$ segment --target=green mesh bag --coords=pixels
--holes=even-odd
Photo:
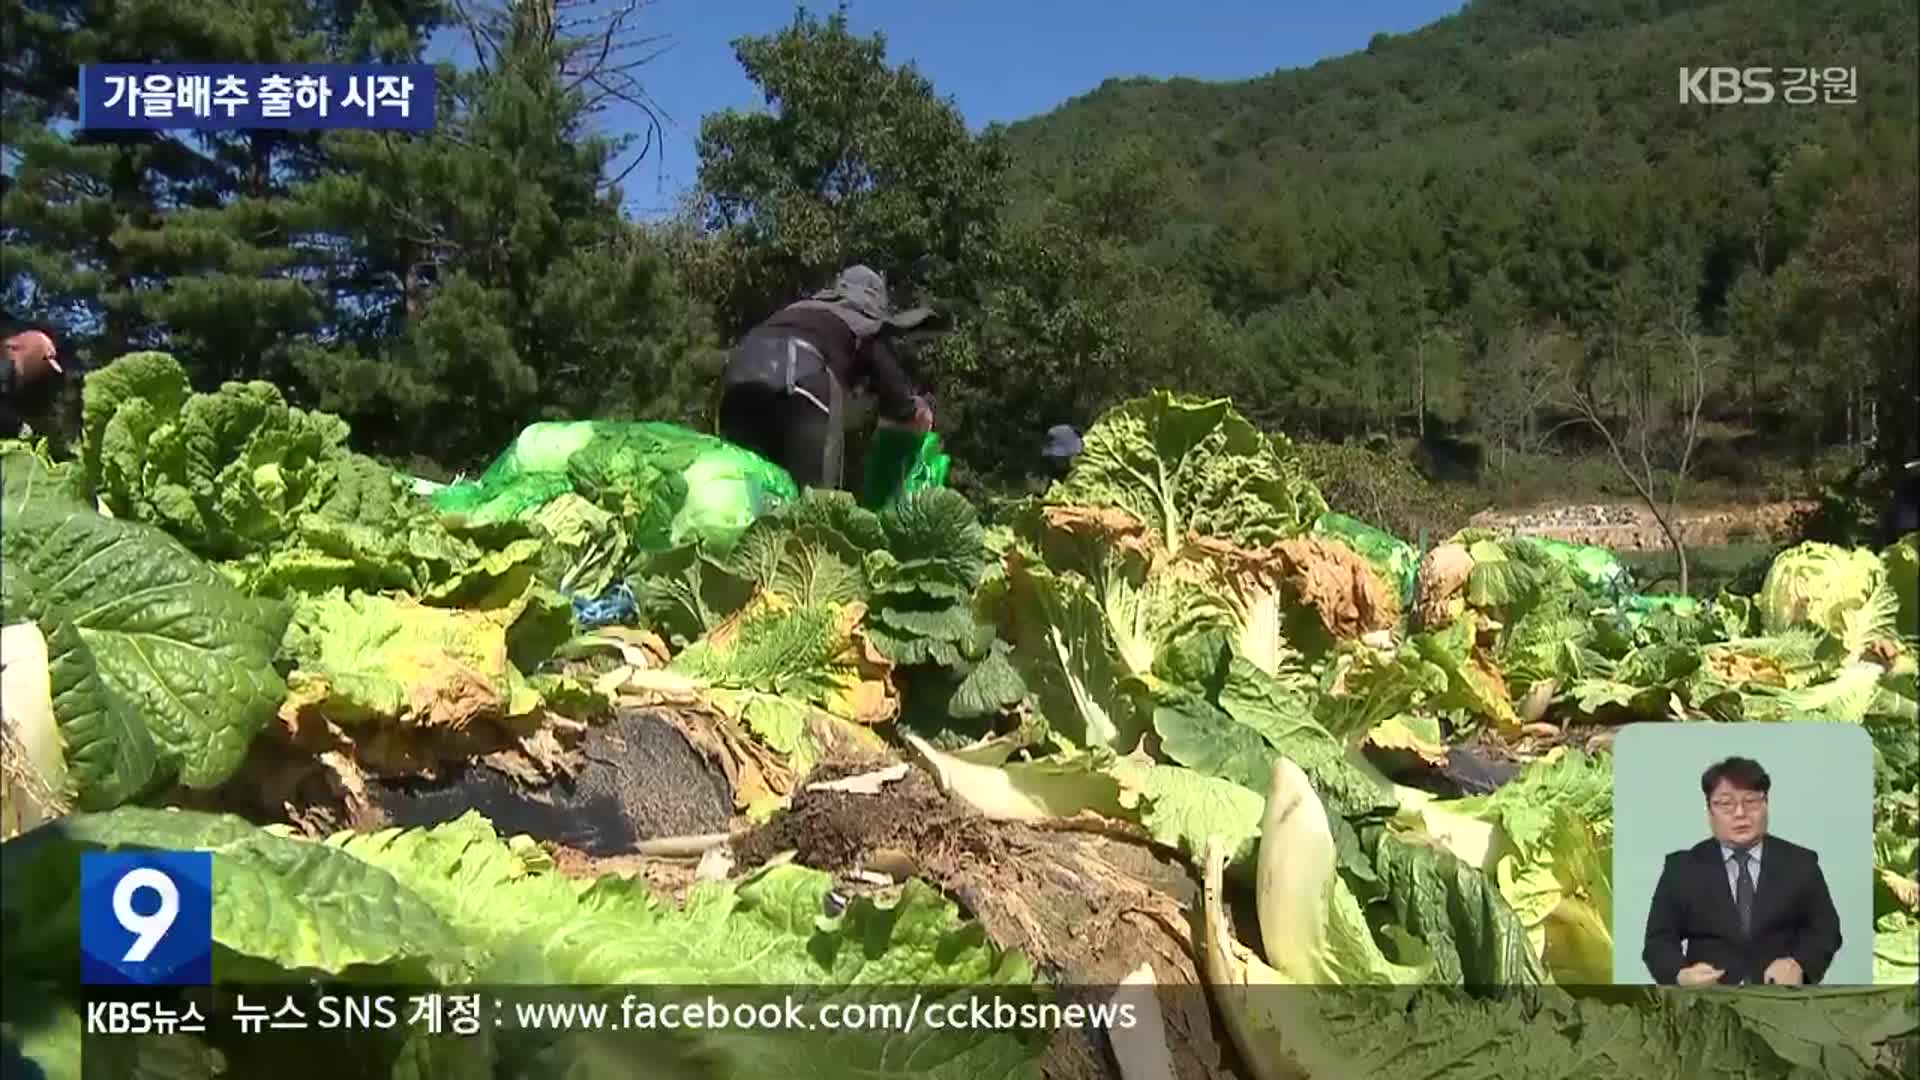
[[[951,461],[950,456],[944,453],[938,435],[889,426],[880,426],[875,431],[866,452],[864,482],[860,504],[871,510],[881,510],[908,494],[916,491],[946,486]]]
[[[561,494],[574,493],[619,517],[638,550],[659,550],[695,541],[726,549],[758,517],[798,497],[789,473],[761,456],[718,437],[665,422],[590,421],[541,423],[527,427],[478,480],[450,486],[433,497],[442,512],[461,514],[474,523],[527,519]]]
[[[1693,616],[1699,614],[1702,606],[1697,598],[1681,594],[1635,594],[1625,598],[1620,605],[1621,609],[1634,614],[1649,615],[1662,610],[1671,610],[1683,616]]]
[[[1598,599],[1617,600],[1634,593],[1634,584],[1629,570],[1613,551],[1601,547],[1576,544],[1543,537],[1527,537],[1530,543],[1570,570],[1575,578],[1590,595]]]
[[[616,423],[570,459],[568,474],[577,493],[630,521],[639,547],[651,551],[696,541],[727,549],[754,520],[798,498],[797,487],[785,469],[753,452],[721,438],[663,422]]]
[[[1702,606],[1699,600],[1691,596],[1675,594],[1635,594],[1624,597],[1619,604],[1619,610],[1629,626],[1636,630],[1660,612],[1667,611],[1683,618],[1694,618],[1701,614]]]
[[[544,422],[527,426],[478,479],[450,485],[432,495],[433,503],[441,512],[459,514],[477,524],[526,519],[536,513],[549,501],[574,489],[567,477],[568,464],[574,454],[595,442],[606,422]]]

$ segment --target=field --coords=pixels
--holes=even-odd
[[[0,157],[0,653],[0,1074],[386,1080],[705,1077],[1165,1080],[1903,1078],[1920,1076],[1920,539],[1884,515],[1919,454],[1920,7],[1911,0],[1468,0],[1416,16],[1257,4],[1171,32],[1155,5],[1103,5],[1099,33],[1045,5],[844,5],[828,15],[676,0],[236,0],[9,4]],[[1871,786],[1781,777],[1781,802],[1858,815],[1811,844],[1848,907],[1839,962],[1804,940],[1780,986],[1638,986],[1644,859],[1625,840],[1646,817],[1698,826],[1690,774],[1656,816],[1627,733],[1765,740],[1806,727],[1871,750]],[[846,387],[847,490],[817,490],[719,434],[723,378],[742,339],[803,299],[825,302],[877,366],[883,333],[910,388]],[[166,124],[101,129],[101,65],[147,58],[197,65],[431,65],[431,127],[231,126],[163,94]],[[1858,99],[1726,108],[1674,100],[1674,71],[1703,63],[1847,65]],[[838,1029],[633,1021],[704,1003],[875,1010]],[[246,1032],[238,995],[323,1015],[344,997],[395,1020]],[[1020,1007],[1120,1005],[1138,1024],[1052,1022]],[[174,854],[160,880],[90,856]],[[1085,439],[1070,463],[1041,452],[1061,424]],[[191,1006],[206,1030],[143,1020]]]
[[[708,435],[654,422],[528,428],[485,479],[419,496],[412,480],[352,451],[330,416],[286,408],[258,386],[197,393],[165,353],[127,355],[88,380],[90,435],[70,460],[17,441],[5,450],[8,616],[41,662],[8,661],[7,976],[44,989],[30,1015],[9,995],[8,1038],[51,1075],[77,1075],[71,882],[79,853],[151,846],[214,851],[214,978],[279,982],[301,971],[336,989],[396,981],[511,997],[668,1002],[696,987],[740,1000],[800,986],[815,1004],[993,998],[1010,1008],[1075,995],[1157,1002],[1142,1054],[1171,1053],[1172,1075],[1270,1077],[1306,1031],[1341,1048],[1311,1075],[1422,1075],[1475,1058],[1488,1024],[1519,1054],[1592,1061],[1567,1076],[1638,1075],[1710,1046],[1767,1075],[1815,1052],[1850,1076],[1896,1075],[1915,1054],[1914,725],[1914,536],[1882,553],[1806,544],[1779,555],[1754,591],[1693,608],[1634,594],[1608,552],[1468,528],[1423,552],[1328,506],[1289,440],[1255,429],[1227,402],[1156,391],[1103,415],[1070,473],[1040,496],[980,507],[937,485],[880,498],[796,491],[781,470]],[[1757,998],[1611,989],[1611,738],[1622,724],[1807,720],[1863,725],[1880,748],[1875,979],[1888,989],[1804,992],[1829,1036],[1783,1035]],[[337,1037],[324,1053],[382,1074],[414,1067],[590,1071],[641,1053],[721,1076],[832,1048],[821,1069],[895,1076],[902,1044],[878,1030],[825,1043],[781,1035],[452,1039]],[[951,1063],[933,1075],[1110,1075],[1097,1039],[1039,1030],[924,1033],[903,1044]],[[115,1055],[263,1065],[267,1043],[214,1035],[114,1040]],[[1382,1010],[1477,1025],[1475,1038],[1383,1058]],[[1526,992],[1526,1011],[1479,994]]]

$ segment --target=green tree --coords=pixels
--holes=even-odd
[[[1005,153],[997,130],[973,138],[956,108],[912,67],[887,64],[884,37],[852,35],[843,10],[821,21],[801,9],[790,26],[773,35],[741,38],[733,44],[740,65],[766,96],[768,112],[728,111],[708,116],[701,125],[696,213],[705,235],[692,253],[698,283],[717,304],[725,330],[737,333],[826,279],[841,266],[861,261],[883,272],[899,294],[966,297],[990,246],[1004,197]]]
[[[1858,177],[1839,190],[1816,222],[1802,258],[1801,296],[1823,337],[1840,337],[1855,347],[1848,351],[1862,362],[1846,372],[1859,382],[1861,407],[1872,406],[1870,427],[1882,464],[1894,472],[1920,455],[1920,436],[1911,420],[1916,397],[1914,357],[1920,353],[1920,244],[1914,229],[1920,218],[1920,182],[1910,172]]]
[[[618,85],[633,61],[601,59],[631,40],[609,39],[610,28],[569,24],[569,5],[551,1],[480,9],[468,25],[477,62],[471,70],[447,73],[440,129],[424,140],[371,132],[337,132],[328,149],[346,168],[301,186],[298,199],[313,228],[345,239],[332,270],[331,316],[344,331],[333,340],[304,343],[296,363],[322,406],[352,418],[365,442],[399,454],[415,448],[447,463],[474,464],[495,452],[524,424],[540,419],[612,416],[686,420],[699,413],[700,363],[712,350],[705,315],[678,284],[663,241],[622,217],[620,192],[607,173],[629,142],[595,133],[603,86]],[[637,85],[620,96],[639,101]]]
[[[925,352],[922,367],[939,391],[940,430],[974,480],[991,487],[1034,481],[1039,470],[1038,450],[1046,428],[1059,422],[1085,426],[1117,401],[1160,387],[1176,387],[1191,394],[1243,396],[1254,362],[1244,333],[1213,306],[1208,285],[1176,265],[1159,264],[1140,243],[1156,231],[1151,208],[1171,205],[1161,181],[1168,173],[1144,157],[1138,142],[1121,141],[1082,155],[1079,177],[1022,217],[1001,219],[992,258],[981,265],[976,292],[980,300],[962,309],[956,327]]]
[[[938,388],[937,422],[956,459],[967,467],[955,482],[1001,485],[1018,482],[1034,470],[1041,432],[1054,423],[1086,424],[1098,412],[1112,384],[1130,372],[1135,350],[1122,331],[1118,297],[1090,287],[1089,281],[1109,279],[1120,271],[1099,265],[1103,250],[1062,221],[1049,220],[1033,226],[1005,230],[977,299],[958,311],[957,325],[921,353],[919,365],[925,378]]]
[[[1860,176],[1835,193],[1812,227],[1809,243],[1780,270],[1777,293],[1790,310],[1787,316],[1821,355],[1833,357],[1844,395],[1827,394],[1828,401],[1841,397],[1848,416],[1847,437],[1862,435],[1871,447],[1867,460],[1826,501],[1863,508],[1870,516],[1889,504],[1907,463],[1920,458],[1920,436],[1912,419],[1920,406],[1920,376],[1915,376],[1914,357],[1920,354],[1920,244],[1914,229],[1920,218],[1920,179],[1894,172]],[[1820,537],[1849,543],[1866,540],[1871,521],[1830,522],[1831,535]]]
[[[137,57],[157,62],[411,62],[442,15],[438,0],[383,0],[345,5],[294,0],[179,0],[6,0],[7,45],[0,76],[7,86],[0,135],[12,173],[0,210],[0,270],[9,307],[62,325],[76,343],[108,358],[136,346],[175,350],[200,382],[285,375],[291,341],[323,329],[325,312],[307,283],[314,261],[287,217],[289,187],[331,168],[317,133],[277,131],[215,132],[75,131],[79,65]]]

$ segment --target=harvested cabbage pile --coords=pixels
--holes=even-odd
[[[138,844],[211,847],[223,860],[215,933],[222,971],[473,984],[747,981],[809,985],[1112,982],[1141,965],[1169,984],[1205,985],[1232,1032],[1230,1051],[1172,1021],[1162,1034],[1178,1053],[1240,1077],[1430,1074],[1481,1067],[1488,1031],[1513,1050],[1499,1075],[1618,1076],[1691,1062],[1742,1074],[1900,1075],[1920,1036],[1910,995],[1591,995],[1612,977],[1612,771],[1605,735],[1621,723],[1823,720],[1864,726],[1876,745],[1875,981],[1910,986],[1919,972],[1920,901],[1914,537],[1881,553],[1806,546],[1781,554],[1758,596],[1642,598],[1605,553],[1468,530],[1422,553],[1325,505],[1284,438],[1260,432],[1226,402],[1157,391],[1100,417],[1064,480],[990,521],[955,491],[918,490],[873,512],[844,493],[810,492],[757,505],[718,534],[675,528],[656,502],[561,455],[526,474],[567,476],[507,521],[443,512],[385,466],[353,453],[337,419],[288,407],[265,383],[193,393],[168,357],[135,353],[90,378],[80,460],[60,463],[21,443],[6,446],[7,822],[28,832],[5,843],[7,970],[53,1008],[0,1017],[9,1048],[73,1076],[72,897],[78,851]],[[251,783],[278,793],[304,767],[352,797],[370,781],[508,757],[527,784],[568,773],[578,737],[614,706],[660,709],[724,778],[739,815],[732,834],[698,839],[699,882],[678,901],[468,816],[427,829],[341,831],[357,814],[227,816],[155,810]],[[690,1033],[657,1052],[717,1076],[771,1070],[917,1075],[1033,1075],[1044,1055],[1027,1035],[949,1032],[919,1042],[734,1040]],[[510,1065],[528,1075],[620,1075],[632,1052],[584,1035],[540,1044],[484,1039],[454,1053],[438,1043],[363,1040],[371,1075]],[[1154,864],[1149,841],[1205,899],[1204,933],[1186,941],[1173,885],[1144,885],[1118,867]],[[625,587],[635,601],[631,624],[582,633],[567,598]],[[1226,916],[1230,890],[1253,898],[1263,950],[1251,952]],[[235,1050],[179,1036],[164,1049],[189,1061]],[[253,920],[240,895],[276,898],[274,934]],[[1489,745],[1513,760],[1486,777],[1462,764]],[[342,896],[370,898],[378,919],[343,922]],[[1788,1008],[1818,1011],[1820,1033],[1785,1021]],[[1117,970],[1072,943],[1110,941]]]

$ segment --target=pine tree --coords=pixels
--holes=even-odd
[[[702,357],[711,341],[701,312],[683,294],[660,242],[622,216],[620,191],[607,172],[632,140],[596,134],[594,121],[613,98],[648,106],[634,73],[648,42],[623,22],[622,8],[607,13],[586,2],[539,0],[479,11],[469,25],[474,65],[447,78],[438,131],[426,139],[342,131],[328,145],[343,168],[303,186],[297,194],[313,228],[342,239],[328,274],[338,340],[300,344],[295,363],[323,407],[350,417],[364,442],[398,454],[413,449],[449,464],[478,465],[534,419],[598,417],[689,419],[696,414]]]
[[[339,4],[304,0],[9,0],[8,24],[14,31],[1,70],[9,89],[0,135],[15,171],[0,209],[3,286],[10,311],[55,322],[99,363],[132,348],[166,348],[178,354],[199,383],[285,375],[291,341],[326,333],[325,312],[308,283],[312,258],[287,219],[289,187],[334,169],[318,132],[77,131],[79,66],[134,57],[158,63],[410,61],[441,15],[438,0],[379,0]]]

